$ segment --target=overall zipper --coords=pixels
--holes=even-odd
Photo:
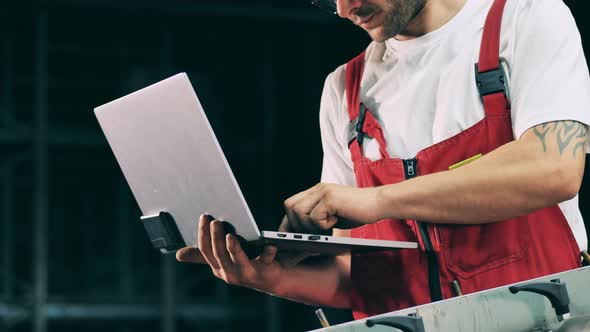
[[[440,281],[440,270],[437,258],[433,247],[432,240],[429,234],[427,224],[417,221],[418,228],[424,245],[427,258],[428,282],[429,283],[430,297],[432,302],[442,300],[442,293]],[[417,176],[417,159],[415,158],[403,160],[405,176],[406,180]]]

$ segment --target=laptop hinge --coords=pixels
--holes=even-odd
[[[140,218],[145,229],[154,248],[172,252],[180,249],[186,246],[184,241],[171,214],[167,212],[163,211],[156,215],[144,216]]]

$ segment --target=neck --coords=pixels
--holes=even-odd
[[[408,25],[403,32],[394,37],[398,40],[409,40],[419,37],[435,30],[442,26],[452,19],[463,7],[467,0],[428,0],[422,9]]]

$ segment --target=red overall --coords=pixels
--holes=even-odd
[[[421,250],[403,250],[353,254],[351,272],[352,283],[351,300],[353,312],[356,319],[427,303],[454,296],[451,285],[454,280],[458,281],[464,294],[580,267],[578,246],[568,224],[559,207],[555,205],[524,216],[492,224],[474,225],[429,224],[414,220],[385,220],[351,230],[352,237],[388,240],[418,241]],[[485,118],[459,134],[418,152],[415,158],[403,160],[389,157],[381,127],[369,110],[365,110],[358,98],[364,62],[364,53],[349,62],[346,68],[346,89],[351,123],[358,121],[357,129],[358,135],[349,145],[358,187],[369,187],[398,183],[411,177],[449,170],[449,166],[479,154],[486,154],[502,145],[514,140],[511,123],[510,106],[505,94],[502,74],[499,63],[499,47],[500,29],[505,0],[496,0],[488,15],[484,29],[478,66],[477,80],[485,110]],[[379,143],[382,159],[371,161],[362,155],[362,139],[364,135],[372,137]]]

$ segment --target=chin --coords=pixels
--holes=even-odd
[[[367,31],[371,39],[376,42],[383,42],[388,39],[388,36],[384,33],[384,29],[382,27],[378,27],[380,28],[377,28]]]

